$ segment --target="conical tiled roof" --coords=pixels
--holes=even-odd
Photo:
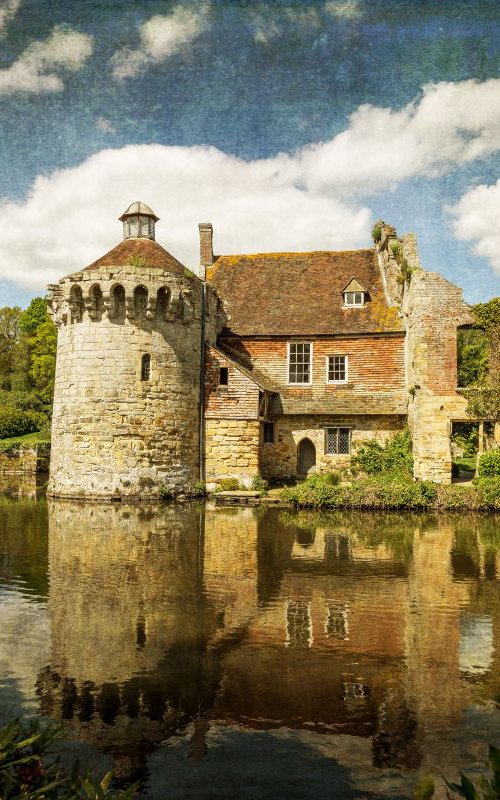
[[[135,238],[122,241],[117,246],[88,266],[84,271],[93,270],[102,267],[126,267],[142,266],[150,268],[166,270],[174,274],[183,274],[186,267],[155,241],[147,238]]]

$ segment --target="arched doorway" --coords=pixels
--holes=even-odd
[[[299,475],[306,475],[313,470],[316,465],[316,450],[314,445],[309,438],[305,438],[300,441],[298,448],[298,458],[297,467]]]

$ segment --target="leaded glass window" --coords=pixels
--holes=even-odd
[[[364,306],[364,292],[344,292],[344,304],[351,306]]]
[[[344,454],[348,455],[350,452],[350,428],[327,428],[325,431],[325,452],[328,454]]]
[[[311,382],[311,365],[312,345],[309,343],[289,343],[289,372],[288,379],[290,384],[307,384]]]
[[[327,379],[329,383],[346,383],[348,379],[348,357],[345,355],[334,355],[327,357]]]
[[[263,422],[263,443],[274,443],[274,422]]]
[[[151,376],[151,356],[148,354],[143,354],[141,361],[141,381],[149,381]]]

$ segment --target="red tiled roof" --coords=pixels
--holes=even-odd
[[[177,274],[183,274],[185,268],[182,264],[155,241],[145,238],[135,238],[124,240],[106,254],[88,266],[84,271],[109,266],[131,266],[137,266],[142,262],[141,266],[165,270]]]
[[[223,256],[217,256],[214,265],[208,272],[208,277],[223,299],[228,319],[225,335],[317,335],[337,333],[365,333],[377,331],[402,331],[402,326],[396,308],[387,306],[375,250],[367,249],[351,251],[323,251],[303,253],[281,253]],[[361,308],[344,308],[342,290],[354,278],[365,286],[368,296],[366,305]]]

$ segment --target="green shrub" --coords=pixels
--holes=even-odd
[[[77,763],[68,775],[60,765],[58,756],[54,756],[54,744],[63,738],[63,730],[52,726],[42,727],[36,719],[24,724],[16,720],[0,729],[0,797],[4,800],[108,800],[116,799],[129,800],[135,796],[138,788],[137,784],[122,791],[111,788],[112,772],[107,773],[98,784],[90,773],[81,773]]]
[[[41,421],[40,415],[36,412],[26,411],[11,407],[0,408],[0,439],[3,439],[22,435],[33,432],[39,429],[39,425]]]
[[[205,497],[207,493],[206,486],[203,481],[197,481],[193,486],[191,490],[190,495],[194,497]]]
[[[380,242],[382,237],[382,226],[378,223],[377,223],[373,226],[372,231],[372,236],[373,240],[376,244]]]
[[[491,477],[500,476],[500,448],[485,452],[480,456],[478,466],[477,474],[481,477]]]
[[[259,473],[253,477],[251,484],[251,488],[253,491],[257,491],[263,494],[267,492],[268,486],[268,481],[263,478]]]
[[[352,468],[360,470],[368,475],[384,475],[404,478],[413,476],[413,464],[411,435],[407,428],[394,434],[384,446],[370,440],[362,445],[352,460]]]
[[[162,484],[159,488],[159,494],[162,501],[170,501],[174,499],[174,495],[170,489],[163,485]]]
[[[479,507],[483,508],[500,509],[500,475],[489,478],[483,477],[475,478],[473,481],[477,496]]]
[[[237,478],[224,478],[219,481],[218,486],[218,491],[236,491],[240,489],[240,484]]]

